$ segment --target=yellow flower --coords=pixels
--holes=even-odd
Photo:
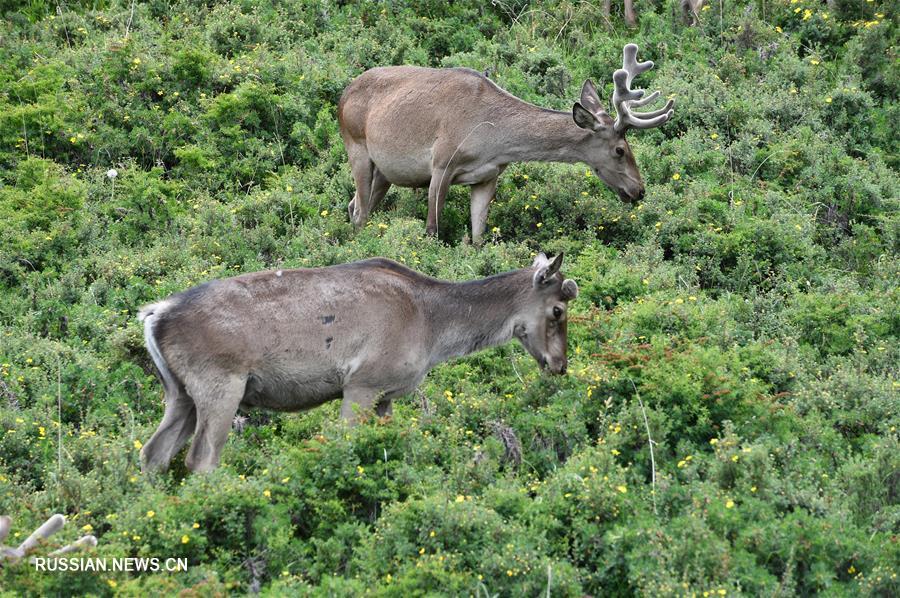
[[[718,439],[716,438],[712,438],[711,440],[710,438],[709,444],[714,445],[718,444]]]
[[[679,297],[680,298],[677,298],[673,301],[677,304],[683,304],[684,302],[684,300],[683,299]]]
[[[616,490],[621,493],[627,493],[627,486],[623,485],[620,485],[616,487]]]
[[[91,524],[87,524],[81,527],[81,529],[85,532],[89,532],[93,531],[93,528]]]
[[[733,462],[737,462],[739,460],[739,456],[737,455],[733,455],[731,458],[731,459]]]
[[[465,497],[462,495],[457,495],[454,502],[461,503],[465,501]]]
[[[192,526],[193,529],[198,529],[200,526],[201,525],[197,522],[194,522]]]
[[[263,492],[263,494],[266,498],[270,498],[271,497],[271,493],[269,489],[265,489]]]
[[[293,192],[293,189],[291,185],[287,185],[286,187],[286,191],[289,193]]]
[[[133,445],[136,450],[140,450],[142,447],[142,443],[138,440],[137,439],[133,441]]]
[[[776,26],[775,28],[776,32],[781,33],[783,32],[782,28],[780,26]]]
[[[734,501],[730,499],[725,503],[726,508],[729,509],[733,508],[735,505]]]
[[[155,517],[155,511],[151,510],[149,510],[148,512],[147,510],[146,516],[147,518],[151,518]]]
[[[542,227],[543,223],[542,222],[538,222],[536,225],[537,229],[538,228]]]
[[[617,450],[617,449],[613,449],[612,448],[611,453],[613,456],[616,456],[620,455],[620,451]]]
[[[116,581],[112,579],[108,579],[107,582],[110,587],[114,589],[115,588],[117,587],[117,583]]]
[[[327,217],[329,212],[328,212],[327,208],[326,210],[323,210],[320,215],[323,217]]]
[[[756,486],[752,486],[750,489],[751,492],[755,493],[757,491],[757,487]]]
[[[802,20],[806,21],[810,19],[812,15],[812,10],[808,9],[803,10],[803,15]]]
[[[825,100],[826,103],[832,103],[832,98],[830,97],[826,97]]]
[[[810,61],[810,64],[815,65],[813,66],[820,64],[820,62],[818,59],[814,58],[813,57]]]
[[[711,135],[710,133],[710,137],[712,140],[716,140],[719,137],[717,133],[712,133]]]
[[[680,180],[681,176],[679,173],[676,173],[672,175],[672,180],[676,180],[674,181]]]
[[[141,64],[141,59],[136,57],[136,58],[133,59],[133,64],[137,65]]]
[[[852,574],[856,572],[855,566],[851,565],[847,570],[849,574]]]

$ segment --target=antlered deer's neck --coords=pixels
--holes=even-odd
[[[506,273],[475,281],[460,283],[441,283],[422,295],[432,335],[431,366],[450,359],[504,343],[512,338],[514,322],[521,308],[523,295],[530,289],[532,272],[528,269]]]
[[[570,113],[545,109],[522,102],[517,105],[515,110],[505,111],[497,116],[499,132],[496,139],[499,145],[498,150],[502,163],[533,161],[543,161],[574,163],[585,160],[583,148],[591,133],[576,126]]]

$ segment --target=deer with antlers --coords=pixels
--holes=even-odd
[[[428,187],[427,232],[435,234],[450,184],[471,186],[471,232],[473,242],[480,242],[498,177],[510,163],[525,161],[585,163],[626,202],[643,198],[644,186],[625,133],[630,128],[645,129],[662,125],[673,116],[673,100],[656,111],[642,113],[633,110],[657,99],[659,91],[645,96],[643,90],[631,90],[633,78],[653,67],[653,61],[636,62],[638,47],[630,43],[623,48],[623,68],[613,73],[615,121],[606,111],[591,80],[584,81],[580,99],[569,113],[542,108],[511,95],[477,71],[463,68],[435,69],[411,66],[381,67],[364,72],[345,89],[338,107],[338,119],[357,190],[348,207],[351,219],[357,227],[362,226],[393,184],[408,187]]]
[[[55,514],[38,528],[23,542],[16,548],[8,547],[0,545],[0,565],[5,562],[16,563],[40,546],[42,542],[61,529],[67,520],[60,514]],[[49,553],[48,557],[60,557],[64,555],[97,546],[97,539],[92,535],[87,535],[80,538],[75,542]],[[9,516],[0,516],[0,542],[4,541],[10,532],[12,521]]]

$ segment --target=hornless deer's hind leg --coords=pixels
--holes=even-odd
[[[392,399],[383,399],[378,401],[376,405],[376,414],[380,417],[391,417],[393,412],[392,409]]]
[[[201,383],[196,385],[200,389],[194,389],[192,384],[190,390],[196,406],[196,432],[185,462],[192,472],[204,472],[212,470],[218,465],[221,453],[239,405],[244,395],[247,381],[246,377],[230,373],[210,372]]]
[[[174,456],[181,448],[193,432],[196,424],[196,409],[193,401],[183,388],[179,388],[177,396],[170,396],[167,392],[165,410],[163,418],[157,430],[141,450],[142,471],[165,470]]]
[[[489,205],[495,193],[497,182],[497,178],[476,185],[472,185],[470,191],[470,209],[472,233],[472,243],[478,245],[481,243],[487,217]]]
[[[372,389],[363,387],[349,387],[344,389],[341,410],[341,417],[351,425],[355,425],[369,414],[378,402],[378,392]]]

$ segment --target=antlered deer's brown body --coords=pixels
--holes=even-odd
[[[342,417],[354,421],[358,410],[376,409],[379,414],[389,414],[392,399],[413,390],[436,363],[518,338],[541,365],[558,374],[566,370],[566,302],[577,294],[577,285],[558,274],[561,256],[552,263],[540,254],[532,267],[466,283],[453,283],[430,278],[389,260],[381,258],[326,268],[261,272],[210,282],[151,305],[141,311],[147,347],[166,390],[166,412],[158,430],[142,449],[145,467],[164,468],[192,433],[196,434],[186,461],[193,471],[214,468],[239,405],[289,411],[308,409],[342,396]]]
[[[651,62],[636,64],[637,47],[630,43],[625,50],[623,78],[616,83],[618,116],[615,121],[605,112],[591,81],[585,81],[580,101],[567,113],[534,106],[509,94],[480,73],[466,68],[434,69],[411,66],[383,67],[368,70],[353,81],[346,89],[338,106],[338,119],[357,189],[349,207],[350,216],[356,226],[362,226],[392,184],[409,187],[429,186],[427,230],[434,234],[450,184],[471,186],[472,241],[479,241],[484,229],[489,204],[496,188],[497,179],[509,163],[523,161],[584,162],[623,198],[630,201],[642,198],[644,187],[633,155],[624,135],[627,128],[647,128],[660,125],[672,116],[671,101],[663,108],[648,114],[632,113],[628,107],[642,105],[659,94],[642,99],[643,90],[630,91],[631,78],[652,66]]]

